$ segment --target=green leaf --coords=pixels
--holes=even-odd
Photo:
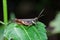
[[[0,24],[0,40],[3,40],[4,34],[4,26],[1,26]]]
[[[14,40],[47,40],[46,32],[45,27],[45,25],[43,23],[39,22],[38,21],[36,25],[27,26],[23,25],[19,25],[15,23],[12,23],[8,25],[7,26],[4,32],[4,37],[8,39],[9,40],[13,39]]]

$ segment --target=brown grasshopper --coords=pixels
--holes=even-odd
[[[37,20],[38,22],[39,17],[43,16],[44,15],[40,15],[43,13],[44,9],[43,9],[38,16],[38,17],[33,18],[29,19],[15,19],[15,22],[19,24],[28,25],[36,24]]]

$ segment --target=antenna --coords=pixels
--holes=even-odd
[[[38,20],[40,16],[41,17],[45,15],[42,15],[43,11],[45,10],[43,8],[42,10],[39,14],[34,20]]]
[[[38,20],[38,18],[44,16],[42,14],[44,10],[43,8],[42,10],[39,14],[37,18]]]
[[[35,22],[37,21],[39,17],[44,16],[42,14],[44,10],[43,8],[42,10],[39,14],[38,17],[35,18],[32,22],[32,23],[37,24]]]

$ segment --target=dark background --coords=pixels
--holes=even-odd
[[[34,17],[38,16],[39,13],[40,13],[41,10],[44,8],[46,9],[44,11],[43,14],[44,16],[40,18],[39,18],[39,21],[43,22],[47,26],[46,28],[48,28],[48,25],[50,21],[54,19],[56,14],[56,11],[60,11],[60,1],[59,0],[47,0],[46,1],[44,0],[42,1],[42,0],[7,0],[7,4],[8,4],[8,18],[11,12],[14,12],[16,16],[16,18],[34,18]],[[59,40],[60,39],[60,35],[59,34],[53,35],[52,36],[48,36],[48,40]],[[0,0],[0,20],[2,20],[3,21],[3,16],[2,15],[3,15],[3,6],[2,6],[2,0]],[[25,7],[28,6],[28,7]],[[27,8],[25,9],[25,8]],[[21,9],[22,8],[22,9]],[[27,10],[26,10],[27,9]]]
[[[59,2],[58,0],[49,0],[43,1],[45,0],[41,1],[43,0],[29,0],[31,1],[27,0],[29,1],[24,0],[26,1],[22,0],[7,0],[8,8],[8,18],[11,12],[14,12],[17,18],[33,18],[38,16],[41,10],[45,8],[44,12],[42,13],[44,16],[38,19],[47,25],[47,27],[49,23],[53,18],[54,20],[54,18],[56,14],[55,12],[59,10],[60,7]],[[3,16],[2,17],[3,14],[2,1],[0,1],[0,20],[2,20]],[[23,6],[25,5],[29,5],[30,7],[28,8],[31,8],[26,10],[26,11],[23,9],[22,10],[20,6]],[[23,8],[25,7],[21,7]],[[21,10],[20,11],[20,9],[21,9]]]

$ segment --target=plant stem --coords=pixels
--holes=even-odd
[[[7,11],[7,0],[3,0],[3,15],[4,19],[3,19],[5,24],[7,24],[8,20],[7,14],[8,16]]]

